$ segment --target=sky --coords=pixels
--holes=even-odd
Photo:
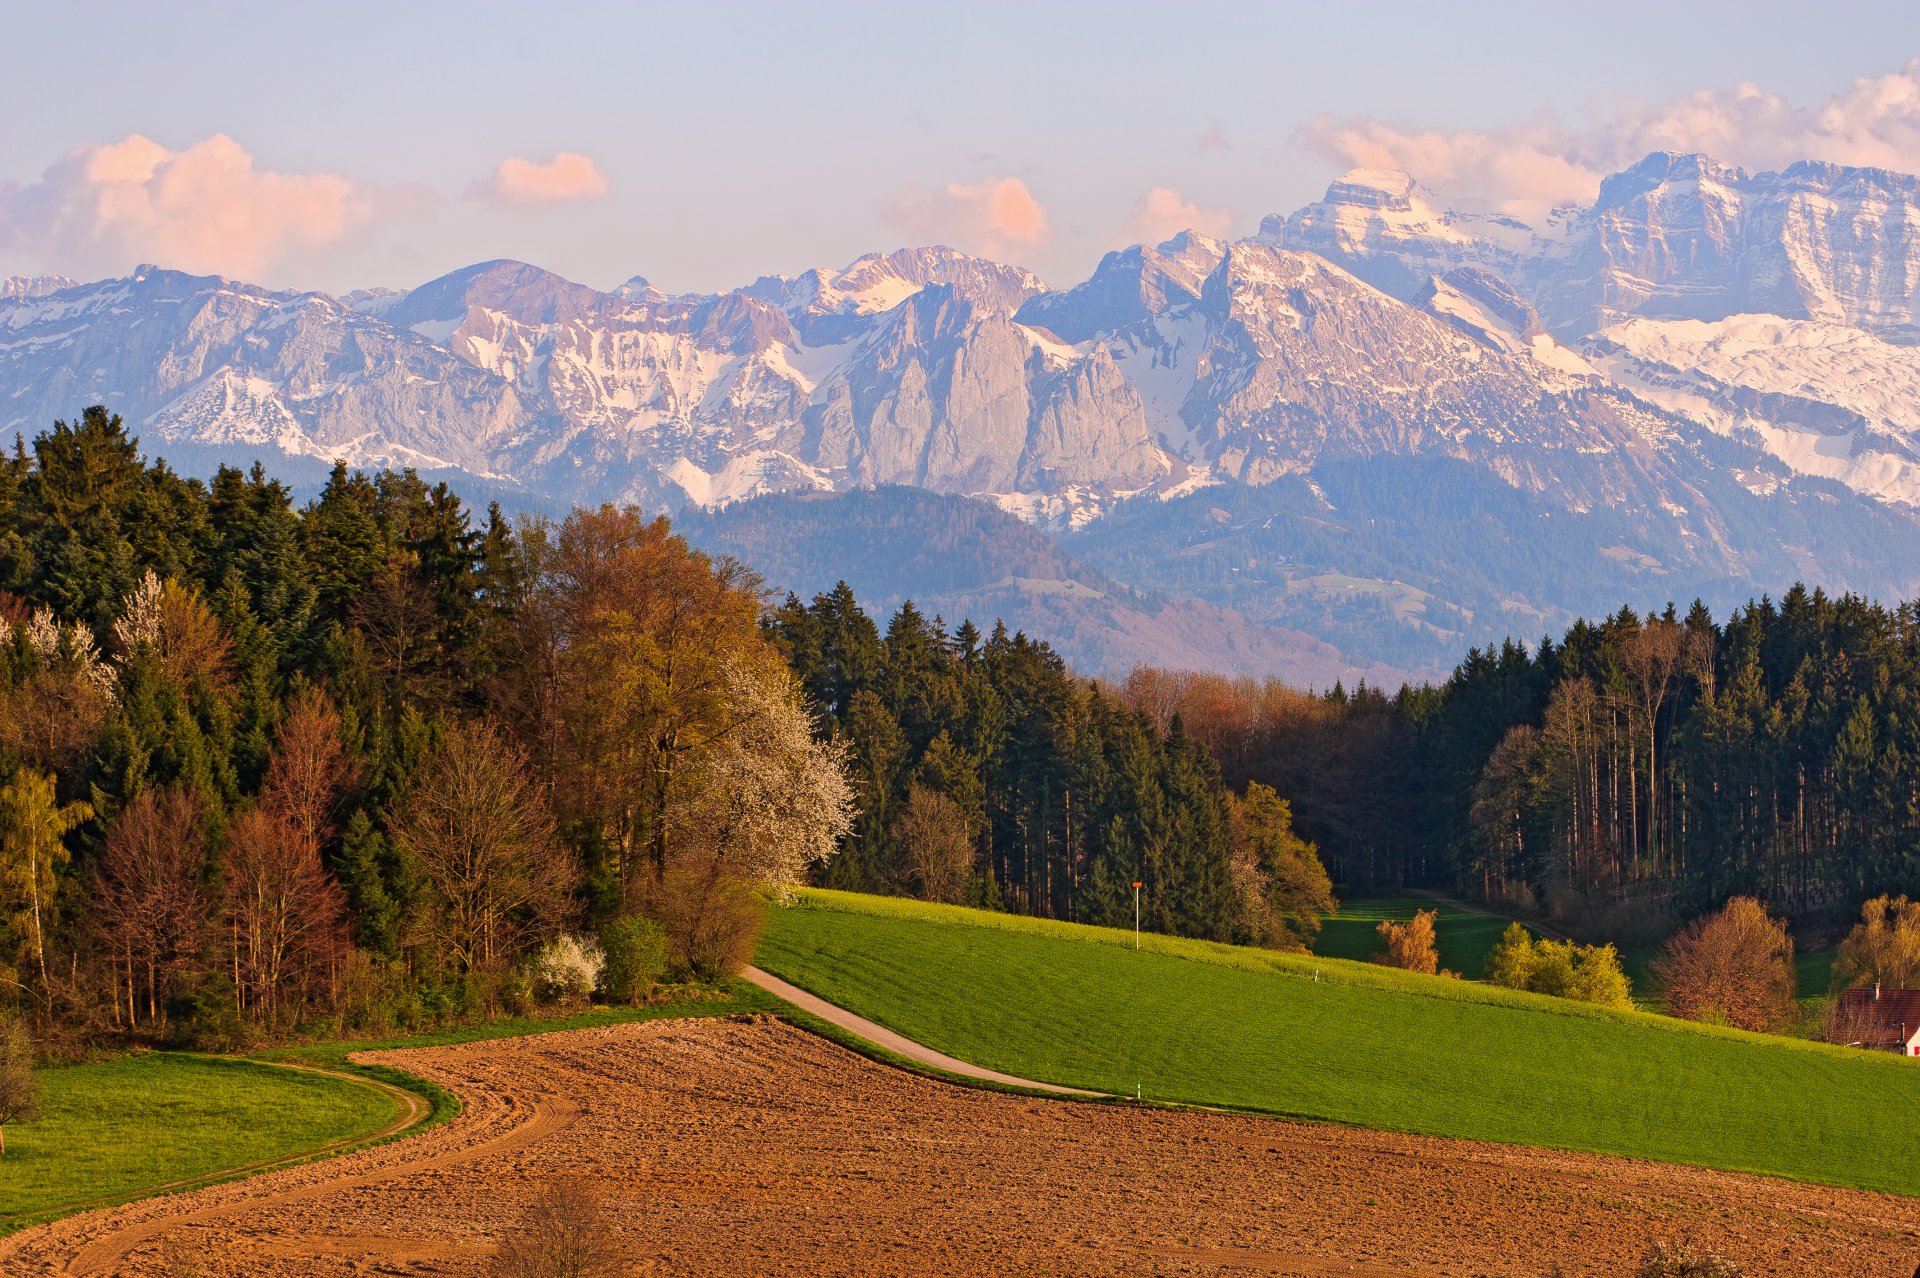
[[[527,3],[329,0],[322,4],[0,2],[0,272],[102,278],[146,262],[288,288],[409,287],[476,260],[517,257],[603,289],[640,274],[668,291],[716,290],[909,244],[941,242],[1026,265],[1059,287],[1084,279],[1105,251],[1188,227],[1237,236],[1312,199],[1349,166],[1402,168],[1443,194],[1528,216],[1593,194],[1601,177],[1655,149],[1701,150],[1757,170],[1810,158],[1920,171],[1920,4],[1793,0],[1417,4],[1039,3]]]

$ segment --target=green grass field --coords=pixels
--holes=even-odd
[[[1920,1172],[1906,1137],[1920,1137],[1920,1065],[1900,1058],[1718,1029],[1322,957],[1282,954],[1152,936],[1134,953],[1131,934],[878,897],[811,891],[770,918],[756,961],[777,974],[932,1047],[989,1067],[1045,1081],[1131,1095],[1137,1082],[1148,1099],[1208,1103],[1382,1128],[1637,1156],[1919,1194]]]
[[[41,1072],[44,1118],[37,1123],[8,1126],[5,1157],[0,1159],[0,1229],[86,1201],[118,1198],[174,1181],[296,1153],[344,1137],[373,1132],[397,1117],[400,1109],[387,1094],[355,1082],[239,1060],[170,1052],[156,1052]]]
[[[1468,979],[1481,979],[1487,954],[1511,921],[1471,910],[1460,905],[1414,894],[1402,894],[1341,901],[1337,915],[1326,917],[1313,947],[1317,955],[1365,962],[1386,948],[1376,929],[1382,920],[1407,921],[1420,909],[1437,910],[1436,939],[1441,967]]]
[[[45,1117],[37,1123],[7,1126],[5,1156],[0,1158],[0,1235],[96,1203],[144,1196],[179,1181],[211,1176],[377,1132],[399,1116],[396,1101],[380,1090],[345,1079],[275,1067],[270,1062],[301,1064],[378,1080],[416,1092],[430,1102],[429,1126],[458,1112],[458,1098],[396,1069],[350,1063],[349,1052],[433,1046],[626,1022],[771,1010],[778,1002],[755,987],[737,982],[722,991],[704,991],[692,998],[637,1008],[599,1008],[571,1017],[500,1019],[430,1034],[379,1041],[335,1041],[265,1050],[249,1060],[172,1052],[140,1053],[104,1062],[40,1070]]]

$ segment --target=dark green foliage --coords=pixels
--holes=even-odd
[[[897,813],[916,783],[949,798],[966,817],[977,851],[972,901],[1045,917],[1115,923],[1132,918],[1133,880],[1144,881],[1145,925],[1157,931],[1222,939],[1238,937],[1241,923],[1230,867],[1229,799],[1209,752],[1175,727],[1168,733],[1072,673],[1049,646],[998,627],[984,642],[970,623],[951,634],[908,602],[896,612],[882,637],[844,583],[804,604],[791,595],[767,621],[824,717],[822,727],[849,743],[861,814],[855,831],[819,878],[828,886],[861,891],[896,891],[911,878],[895,836]]]
[[[634,915],[611,920],[600,930],[600,941],[605,957],[605,964],[600,977],[602,991],[611,1002],[637,1003],[669,970],[669,944],[666,932],[657,922],[644,916]]]
[[[1816,928],[1850,917],[1862,899],[1885,892],[1920,892],[1920,605],[1887,607],[1795,586],[1780,599],[1750,602],[1717,626],[1704,605],[1643,617],[1626,608],[1598,623],[1582,621],[1530,652],[1517,643],[1471,652],[1443,685],[1404,689],[1398,696],[1326,694],[1308,711],[1247,711],[1258,723],[1226,750],[1229,779],[1268,779],[1292,801],[1300,830],[1318,842],[1337,881],[1355,887],[1450,883],[1481,896],[1552,904],[1573,919],[1632,941],[1745,894]]]

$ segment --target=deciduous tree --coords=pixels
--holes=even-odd
[[[92,872],[92,922],[102,949],[113,956],[115,1012],[130,1027],[140,1026],[143,1006],[146,1024],[166,1025],[168,1001],[203,955],[214,898],[208,887],[204,815],[191,792],[171,787],[142,790],[109,823],[104,849]]]
[[[1690,1019],[1712,1019],[1740,1028],[1759,1031],[1774,1029],[1792,1020],[1797,1009],[1793,944],[1783,920],[1772,918],[1758,901],[1745,896],[1732,898],[1720,911],[1693,921],[1667,942],[1662,956],[1653,963],[1653,972],[1663,985],[1668,1013]]]
[[[53,775],[27,769],[0,788],[0,885],[7,893],[10,906],[26,916],[31,949],[44,992],[47,980],[46,935],[54,908],[60,870],[70,859],[64,840],[67,833],[93,816],[87,803],[59,804]]]
[[[1833,968],[1833,979],[1837,988],[1878,982],[1889,988],[1910,989],[1920,980],[1920,903],[1903,896],[1880,895],[1863,903],[1860,920],[1840,945]]]
[[[956,904],[966,901],[974,870],[974,847],[966,816],[958,805],[941,793],[916,783],[912,787],[893,824],[892,836],[903,852],[903,887],[921,899]]]
[[[40,1116],[40,1088],[34,1072],[34,1053],[25,1022],[20,1018],[0,1013],[0,1156],[5,1152],[5,1128],[8,1123],[36,1121]]]
[[[1434,974],[1439,970],[1435,932],[1437,910],[1419,909],[1409,921],[1382,920],[1376,930],[1386,944],[1386,951],[1375,956],[1374,962],[1415,972]]]
[[[563,911],[575,876],[569,860],[555,849],[552,818],[522,750],[491,725],[465,722],[451,725],[428,754],[391,823],[395,842],[418,860],[432,888],[436,904],[433,932],[458,971],[493,970],[519,954],[533,938],[551,929]]]

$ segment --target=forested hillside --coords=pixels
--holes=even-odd
[[[1325,874],[1272,791],[1228,792],[1205,748],[1077,678],[1045,643],[963,624],[950,634],[904,604],[882,634],[845,589],[772,608],[758,578],[739,562],[694,551],[663,520],[612,507],[509,525],[496,507],[476,526],[457,494],[406,472],[335,471],[304,506],[267,474],[222,468],[206,483],[145,462],[118,419],[97,408],[17,446],[0,467],[0,1015],[10,1008],[72,1044],[107,1035],[227,1043],[286,1035],[413,1026],[582,997],[637,998],[664,976],[714,977],[746,958],[767,898],[810,879],[1084,919],[1130,917],[1132,880],[1145,880],[1149,927],[1225,939],[1297,945],[1330,901]]]
[[[1745,893],[1805,921],[1837,922],[1868,896],[1920,889],[1920,612],[1912,603],[1891,608],[1794,586],[1777,601],[1758,599],[1717,623],[1704,606],[1643,617],[1625,609],[1599,623],[1580,622],[1531,651],[1515,642],[1472,653],[1444,684],[1387,695],[1372,689],[1310,697],[1273,684],[1140,672],[1126,685],[1127,700],[1165,720],[1174,715],[1215,751],[1230,781],[1258,777],[1292,797],[1304,834],[1319,841],[1337,880],[1366,886],[1395,882],[1453,884],[1488,898],[1546,902],[1571,919],[1656,930]]]

